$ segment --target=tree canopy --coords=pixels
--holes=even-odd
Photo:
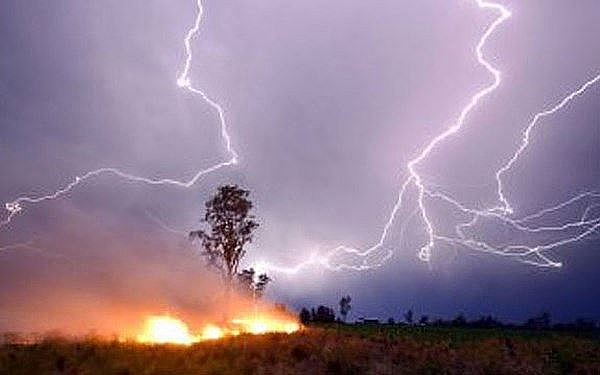
[[[352,300],[349,294],[341,298],[339,302],[340,312],[341,315],[345,323],[347,316],[347,315],[351,309],[351,302]]]
[[[206,212],[202,221],[210,228],[190,231],[190,239],[200,241],[202,250],[201,254],[206,258],[208,266],[217,270],[226,284],[227,291],[231,290],[233,283],[237,281],[241,286],[256,293],[261,293],[270,279],[264,274],[258,275],[255,280],[255,271],[251,269],[239,272],[240,262],[246,253],[244,246],[252,241],[253,232],[260,226],[253,214],[249,213],[254,205],[249,198],[249,191],[241,188],[236,185],[225,185],[218,188],[217,193],[205,203]]]

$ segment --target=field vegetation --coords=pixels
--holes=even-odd
[[[28,344],[5,342],[0,347],[0,373],[5,374],[397,374],[401,373],[428,374],[560,374],[568,373],[600,374],[600,339],[595,332],[550,331],[498,328],[430,327],[387,325],[332,325],[313,325],[294,334],[245,335],[200,343],[189,346],[167,345],[145,345],[92,338],[76,341],[54,338]]]

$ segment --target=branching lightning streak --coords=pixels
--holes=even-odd
[[[26,204],[35,204],[45,201],[58,199],[89,179],[106,174],[111,174],[131,182],[136,182],[151,185],[170,185],[185,188],[189,188],[196,184],[199,179],[205,175],[227,166],[237,164],[238,156],[232,144],[224,114],[223,108],[203,91],[193,86],[190,77],[191,63],[193,58],[191,45],[191,41],[198,35],[204,12],[202,1],[196,0],[197,12],[193,26],[187,32],[184,41],[186,56],[184,68],[176,81],[178,86],[200,97],[217,112],[221,131],[221,135],[225,143],[226,149],[230,157],[228,161],[222,162],[196,172],[194,176],[188,180],[180,180],[168,178],[156,178],[139,176],[124,172],[117,168],[107,167],[89,171],[74,178],[72,182],[50,194],[39,196],[22,196],[10,202],[5,203],[5,208],[8,213],[6,217],[0,221],[0,229],[8,225],[16,215],[23,211]]]
[[[165,223],[158,217],[151,212],[147,210],[145,212],[146,216],[156,224],[163,230],[171,233],[181,237],[182,236],[188,236],[190,231],[186,231],[170,227],[170,226]]]
[[[483,56],[482,49],[489,36],[495,31],[497,27],[510,17],[510,13],[504,6],[494,3],[489,3],[482,0],[477,0],[477,3],[480,8],[489,8],[498,11],[500,14],[486,30],[477,44],[475,51],[478,63],[493,75],[494,79],[492,84],[477,92],[463,109],[460,114],[455,124],[433,139],[423,150],[417,157],[409,162],[408,168],[413,179],[418,189],[418,202],[428,235],[428,241],[421,249],[418,257],[425,261],[429,261],[431,256],[431,250],[435,244],[434,239],[434,229],[428,217],[424,202],[425,187],[422,182],[422,180],[415,168],[422,160],[426,158],[437,145],[449,137],[457,133],[463,126],[467,115],[475,108],[482,98],[486,96],[496,89],[500,85],[501,79],[501,75],[500,71],[493,67]]]
[[[20,251],[18,252],[26,251],[36,253],[44,257],[54,259],[58,259],[62,261],[70,264],[75,270],[75,263],[68,257],[62,254],[51,252],[46,251],[41,247],[37,246],[35,240],[29,240],[31,241],[10,244],[0,247],[0,254],[11,252]]]
[[[600,80],[600,74],[586,82],[576,90],[566,96],[556,105],[535,115],[524,131],[521,144],[508,160],[495,174],[499,204],[491,208],[481,209],[468,207],[437,189],[430,189],[418,170],[419,164],[428,157],[437,146],[460,131],[463,127],[469,115],[483,99],[498,88],[501,83],[501,72],[484,58],[483,49],[487,41],[501,24],[505,22],[512,14],[501,4],[486,0],[474,0],[479,8],[495,11],[498,15],[485,30],[475,46],[475,56],[478,62],[493,78],[492,82],[474,94],[460,112],[454,123],[434,138],[406,165],[408,176],[401,185],[396,200],[377,242],[372,246],[363,250],[343,245],[331,249],[324,254],[313,252],[309,258],[293,267],[282,267],[263,262],[256,265],[256,269],[292,274],[310,265],[319,265],[328,270],[362,270],[380,267],[393,256],[393,250],[383,248],[399,211],[403,206],[408,189],[416,188],[416,208],[404,222],[401,228],[401,238],[410,220],[418,214],[423,224],[427,239],[418,253],[420,259],[427,262],[431,259],[431,252],[438,241],[468,248],[473,250],[511,257],[528,264],[546,267],[558,267],[562,264],[552,260],[543,252],[576,242],[600,230],[600,216],[592,214],[594,209],[600,206],[595,200],[600,200],[600,193],[585,192],[575,196],[566,201],[520,218],[513,218],[513,209],[505,195],[502,176],[509,171],[529,145],[531,133],[541,120],[558,112]],[[226,161],[198,171],[192,178],[186,181],[167,178],[160,179],[129,174],[116,168],[102,168],[84,173],[62,188],[48,195],[36,196],[23,196],[4,204],[8,214],[0,223],[0,228],[9,224],[15,215],[21,212],[26,204],[33,204],[60,198],[88,179],[104,174],[112,174],[129,181],[155,185],[171,185],[190,189],[203,175],[237,163],[238,156],[232,145],[222,107],[203,91],[193,86],[189,76],[193,57],[191,42],[199,33],[204,11],[202,0],[196,0],[197,13],[193,25],[188,31],[184,40],[186,57],[183,70],[176,80],[178,86],[200,97],[217,112],[222,136],[230,159]],[[563,238],[531,246],[519,243],[495,245],[467,235],[465,231],[484,219],[497,221],[522,234],[559,233],[580,230],[575,234],[570,234]],[[455,237],[438,233],[431,220],[425,199],[439,200],[449,205],[462,214],[471,216],[466,222],[459,222],[455,227]],[[578,219],[553,225],[534,225],[535,221],[581,202],[588,202]],[[11,247],[28,247],[27,243]],[[357,261],[349,262],[350,257]]]
[[[600,80],[600,73],[591,79],[587,81],[576,90],[564,97],[560,102],[549,109],[535,114],[532,120],[524,130],[521,144],[509,160],[496,173],[497,188],[498,198],[501,204],[483,211],[468,208],[444,194],[438,192],[430,193],[431,197],[439,198],[449,203],[459,210],[472,215],[472,219],[468,222],[456,226],[457,238],[452,238],[444,236],[435,236],[436,239],[456,244],[461,244],[472,249],[492,253],[499,255],[516,257],[523,262],[539,266],[550,267],[560,267],[563,263],[552,261],[543,252],[582,240],[600,229],[600,216],[589,219],[587,218],[591,210],[599,204],[591,204],[586,207],[579,220],[563,223],[559,225],[531,227],[523,224],[560,210],[586,198],[599,198],[600,194],[593,192],[585,192],[577,195],[566,201],[519,219],[512,219],[513,210],[508,200],[503,193],[502,184],[502,175],[512,167],[524,150],[528,147],[531,133],[542,118],[553,114],[567,106],[572,100],[581,95],[590,87]],[[558,232],[581,228],[582,232],[561,239],[533,246],[515,245],[494,246],[482,241],[467,239],[462,229],[472,227],[480,218],[492,218],[497,219],[523,233]],[[541,261],[533,261],[528,258],[533,256]]]
[[[32,241],[27,241],[29,242],[17,243],[7,245],[0,247],[0,253],[4,253],[12,250],[25,249],[31,250],[39,252],[41,249],[37,247],[34,246],[34,242]]]
[[[494,90],[500,83],[500,72],[484,59],[482,52],[483,45],[496,28],[510,16],[510,12],[500,4],[488,3],[482,0],[476,0],[479,8],[493,8],[501,13],[485,31],[477,44],[475,52],[478,62],[488,70],[494,77],[493,83],[475,94],[461,112],[456,123],[427,144],[417,156],[408,163],[407,168],[410,174],[401,186],[395,203],[377,243],[364,251],[354,248],[342,245],[331,250],[324,256],[318,258],[318,263],[330,269],[335,270],[347,269],[362,270],[380,266],[383,262],[378,262],[374,265],[367,262],[367,256],[376,252],[382,248],[399,210],[402,206],[405,194],[409,186],[414,183],[418,190],[418,201],[419,212],[424,222],[428,236],[428,241],[419,253],[419,257],[425,261],[429,261],[431,249],[434,245],[434,229],[429,219],[424,203],[425,187],[420,176],[417,172],[416,167],[441,142],[459,131],[469,113],[478,103],[484,97]],[[344,253],[353,255],[363,258],[360,265],[341,264],[332,265],[329,260],[339,253]],[[292,273],[297,272],[298,266],[287,269],[271,265],[263,264],[263,267],[282,272],[288,271]],[[314,256],[310,259],[301,263],[299,267],[315,263]],[[393,253],[389,250],[384,253],[383,259],[388,260]]]
[[[301,268],[315,263],[332,270],[350,269],[359,270],[379,267],[393,255],[391,251],[383,252],[378,261],[371,263],[367,257],[378,252],[382,248],[397,214],[402,205],[407,189],[413,185],[417,190],[417,205],[427,236],[427,240],[418,253],[420,259],[427,262],[431,259],[431,252],[437,240],[478,251],[513,257],[524,263],[544,267],[559,267],[563,264],[550,259],[544,253],[545,251],[576,242],[600,230],[600,216],[588,218],[590,212],[600,204],[589,204],[578,220],[549,226],[532,226],[527,223],[586,199],[600,198],[600,194],[592,192],[584,192],[566,201],[519,219],[512,219],[513,210],[503,191],[502,176],[512,167],[524,150],[528,147],[531,132],[543,118],[552,115],[566,106],[574,99],[600,80],[600,74],[586,82],[576,90],[565,97],[557,104],[549,109],[536,114],[523,133],[522,143],[509,160],[495,174],[498,195],[501,205],[482,210],[467,207],[449,196],[438,191],[430,191],[418,171],[417,166],[442,142],[460,131],[469,115],[478,105],[482,99],[498,88],[501,82],[501,72],[489,63],[484,57],[482,50],[488,39],[501,24],[512,15],[503,5],[484,0],[475,0],[479,8],[495,10],[499,15],[486,29],[476,45],[475,54],[477,60],[493,77],[493,82],[473,95],[468,103],[461,111],[455,123],[428,143],[415,158],[409,161],[407,165],[409,175],[400,188],[397,200],[384,227],[378,242],[373,246],[363,251],[342,245],[331,250],[324,256],[318,257],[314,254],[307,260],[294,267],[286,268],[261,263],[261,268],[287,273],[296,273]],[[580,229],[580,233],[558,240],[532,246],[520,244],[509,244],[501,246],[495,246],[483,241],[468,237],[464,232],[465,228],[473,227],[481,218],[495,219],[519,232],[527,234],[557,232]],[[438,234],[431,221],[425,203],[425,197],[441,199],[461,212],[470,215],[471,219],[455,226],[456,238]],[[332,264],[331,259],[341,253],[348,256],[353,255],[363,259],[357,264]]]
[[[531,122],[524,131],[522,141],[520,146],[506,164],[501,167],[496,173],[496,178],[498,190],[497,190],[501,206],[494,207],[492,210],[497,209],[509,214],[513,214],[513,210],[503,192],[502,175],[510,169],[522,153],[529,145],[531,131],[538,125],[538,121],[543,118],[552,115],[563,108],[576,97],[581,95],[591,86],[600,81],[600,74],[585,83],[575,91],[565,97],[556,105],[549,109],[536,114]]]

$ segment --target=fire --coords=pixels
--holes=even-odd
[[[225,336],[226,332],[221,328],[217,326],[209,324],[210,325],[207,325],[203,328],[202,333],[200,337],[202,340],[210,340],[219,339]]]
[[[270,332],[282,332],[290,334],[300,329],[300,324],[294,321],[288,320],[282,320],[265,317],[255,317],[248,319],[236,319],[232,320],[232,323],[241,327],[241,331],[244,332],[254,334],[262,334]]]
[[[207,324],[202,327],[199,334],[195,335],[191,333],[186,323],[181,320],[168,316],[151,316],[146,319],[141,333],[137,335],[136,341],[141,343],[156,344],[173,344],[190,345],[201,341],[221,339],[225,337],[236,336],[242,334],[262,334],[274,332],[280,332],[290,334],[301,329],[301,325],[291,317],[272,316],[265,314],[252,314],[248,317],[232,319],[228,324],[223,325]]]
[[[195,342],[194,338],[190,333],[186,324],[180,320],[166,316],[153,316],[146,319],[143,331],[140,335],[137,336],[137,341],[143,343],[158,343],[162,344],[167,343],[171,343],[189,345]]]

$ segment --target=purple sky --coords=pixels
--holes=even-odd
[[[492,82],[492,76],[475,60],[474,46],[497,14],[466,0],[257,2],[253,0],[205,0],[205,15],[198,37],[192,41],[191,81],[223,106],[240,163],[206,176],[190,189],[133,183],[108,175],[90,179],[60,199],[29,206],[0,232],[0,246],[31,241],[32,246],[0,251],[0,329],[27,328],[39,311],[52,311],[46,322],[84,301],[95,301],[99,309],[149,301],[173,309],[202,309],[204,302],[197,274],[205,271],[183,232],[198,226],[204,203],[220,183],[238,183],[251,190],[262,225],[248,254],[248,264],[261,260],[287,267],[341,244],[364,248],[377,242],[407,172],[406,164],[435,136],[452,124],[473,94]],[[28,2],[8,0],[0,4],[0,197],[7,202],[24,195],[42,196],[64,186],[75,176],[100,167],[115,167],[132,174],[158,178],[188,179],[197,171],[228,159],[215,112],[205,101],[174,84],[185,60],[183,39],[196,14],[195,2],[166,0],[81,2]],[[321,303],[335,305],[342,293],[354,296],[353,316],[400,317],[403,310],[448,317],[463,310],[470,317],[491,313],[505,320],[520,320],[545,310],[558,319],[600,318],[599,236],[548,253],[565,265],[559,269],[541,269],[509,259],[444,244],[435,247],[429,265],[416,257],[425,239],[422,221],[409,219],[415,203],[414,190],[408,204],[400,210],[385,247],[395,253],[382,267],[366,271],[331,271],[313,265],[292,276],[274,272],[268,296],[296,307]],[[470,206],[487,207],[496,203],[494,173],[519,146],[521,133],[535,114],[553,105],[600,72],[599,4],[596,0],[568,1],[502,1],[513,14],[485,44],[485,57],[504,74],[502,84],[472,112],[459,136],[448,139],[418,167],[423,179]],[[595,85],[533,132],[531,145],[505,179],[506,192],[521,217],[600,186],[600,85]],[[441,205],[430,204],[431,217],[440,230],[455,225],[456,218]],[[482,236],[511,236],[500,226],[483,227]]]

